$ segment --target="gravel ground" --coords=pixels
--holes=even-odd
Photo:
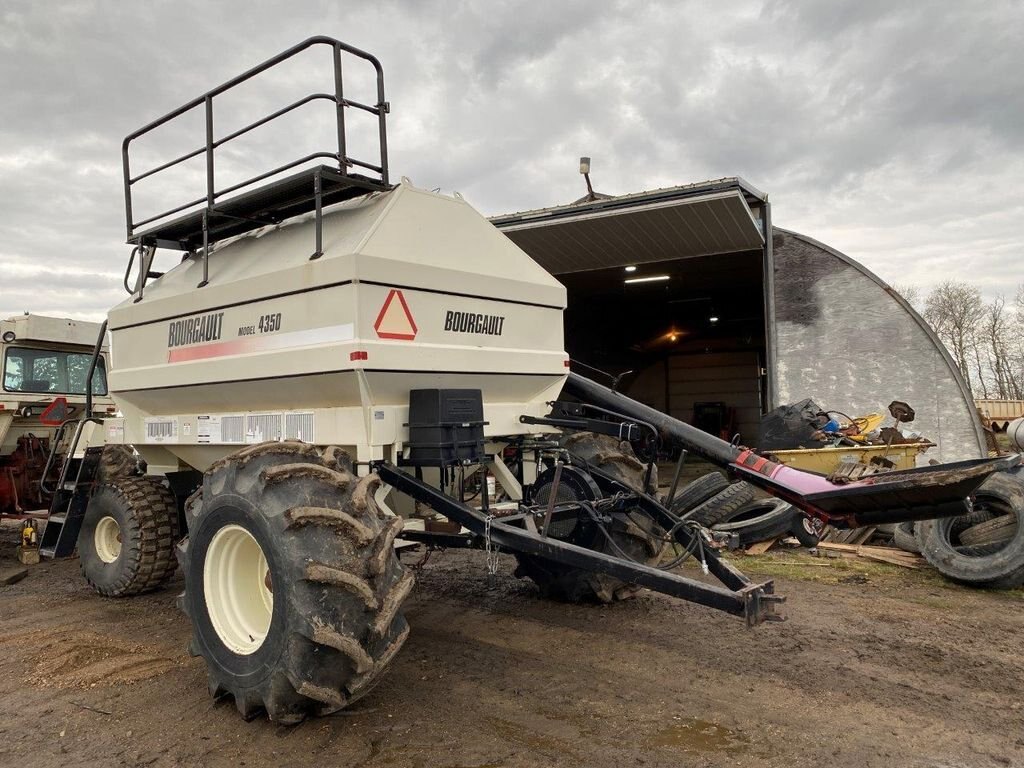
[[[348,711],[287,729],[263,720],[243,723],[230,701],[213,702],[207,695],[204,663],[184,652],[190,626],[174,607],[180,577],[163,592],[123,601],[102,600],[84,585],[75,560],[44,563],[15,585],[0,588],[0,766],[448,766],[822,766],[1024,766],[1024,592],[988,593],[958,588],[931,573],[865,563],[828,561],[787,552],[737,561],[748,573],[775,576],[790,620],[749,630],[736,618],[650,593],[616,606],[565,606],[541,600],[532,586],[511,577],[512,562],[505,557],[496,589],[487,589],[482,552],[436,553],[422,571],[406,610],[413,634],[380,686]],[[0,570],[12,567],[17,528],[0,525]]]

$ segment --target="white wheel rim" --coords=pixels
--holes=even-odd
[[[250,655],[260,648],[268,633],[272,617],[273,601],[268,564],[262,548],[249,531],[233,523],[222,528],[214,535],[207,550],[203,573],[206,607],[213,627],[221,641],[233,652],[240,655]]]
[[[97,554],[102,561],[109,564],[115,562],[121,554],[122,546],[120,528],[116,520],[110,516],[104,516],[97,524],[94,535],[94,546]]]

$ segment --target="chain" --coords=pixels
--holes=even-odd
[[[485,526],[484,537],[488,587],[495,588],[497,584],[497,580],[498,564],[499,560],[498,556],[500,548],[492,543],[491,531],[493,515],[487,515],[485,522]]]

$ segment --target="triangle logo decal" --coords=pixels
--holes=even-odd
[[[396,289],[391,289],[385,300],[374,324],[374,328],[378,336],[385,339],[414,340],[418,331],[417,327],[402,292]]]

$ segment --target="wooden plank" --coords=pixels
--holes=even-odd
[[[749,555],[760,555],[765,553],[777,542],[777,537],[753,544],[746,548],[745,552]]]
[[[830,542],[835,543],[856,546],[852,540],[859,534],[860,528],[856,528],[854,529],[835,529],[829,539]]]
[[[857,553],[857,556],[863,558],[895,565],[906,568],[913,569],[919,569],[924,561],[916,562],[911,562],[901,558],[893,557],[874,552],[861,551]]]
[[[828,542],[819,542],[818,548],[828,551],[838,552],[844,556],[861,557],[872,560],[914,569],[920,568],[926,562],[917,555],[890,548]]]
[[[829,541],[830,542],[819,542],[818,548],[828,550],[843,552],[850,552],[857,553],[858,545]]]
[[[877,529],[877,526],[868,526],[858,529],[857,535],[852,538],[850,543],[859,544],[865,544],[874,534]]]
[[[28,574],[28,568],[13,568],[0,571],[0,585],[12,585],[25,578]]]
[[[877,552],[890,555],[896,557],[902,557],[917,558],[918,556],[895,548],[878,546],[862,545],[858,545],[849,543],[827,542],[819,542],[819,548],[840,551],[856,553],[860,551]]]

